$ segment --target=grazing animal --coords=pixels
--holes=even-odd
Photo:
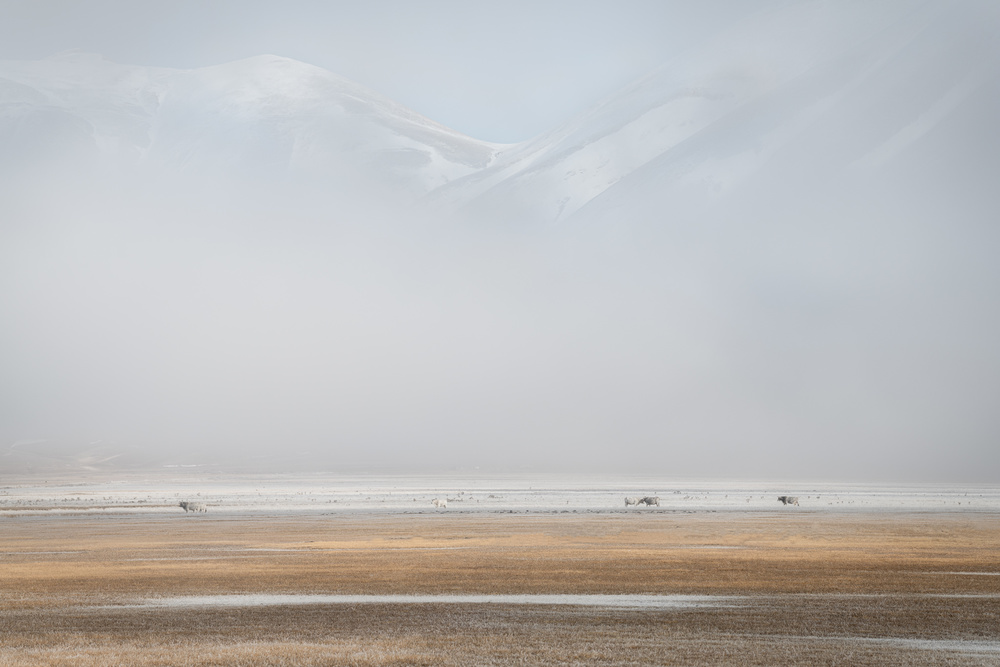
[[[648,507],[649,506],[660,506],[660,497],[651,497],[647,496],[642,498],[637,502],[640,504],[644,504]]]
[[[437,499],[432,500],[432,505],[437,508],[447,508],[447,499],[439,499],[435,498]]]
[[[634,506],[638,506],[640,499],[635,497],[625,497],[625,507]]]
[[[185,501],[181,501],[179,504],[180,507],[184,509],[185,513],[189,512],[207,512],[207,506],[201,503],[197,503]]]
[[[791,496],[779,496],[778,501],[784,505],[788,505],[792,504],[798,506],[799,506],[799,498]]]

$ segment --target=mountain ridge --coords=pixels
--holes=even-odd
[[[557,129],[507,150],[488,167],[447,184],[429,196],[472,219],[509,220],[535,224],[561,223],[615,191],[618,182],[637,179],[644,170],[657,169],[660,187],[681,191],[682,201],[692,186],[706,183],[711,193],[698,199],[703,206],[762,169],[818,121],[834,112],[875,77],[887,88],[903,88],[910,99],[894,102],[872,89],[851,103],[873,107],[867,125],[859,121],[842,140],[855,145],[860,137],[870,143],[860,159],[901,134],[902,128],[886,126],[885,117],[918,117],[926,110],[922,98],[949,93],[936,90],[943,70],[967,84],[965,94],[997,77],[997,50],[985,37],[997,26],[995,13],[972,5],[941,6],[931,3],[839,3],[801,2],[754,16],[709,44],[690,51],[616,93]],[[830,142],[816,151],[804,169],[819,174],[840,166],[839,147]],[[896,62],[906,58],[928,74],[926,83]],[[701,144],[698,157],[690,151]]]
[[[141,170],[151,167],[172,174],[188,172],[192,180],[217,177],[219,173],[233,173],[237,178],[259,172],[265,177],[293,173],[321,182],[361,171],[368,175],[390,174],[387,186],[416,196],[489,163],[498,146],[464,136],[354,82],[318,67],[279,56],[263,55],[214,66],[185,70],[120,65],[95,54],[72,50],[38,61],[0,61],[0,146],[5,144],[7,159],[0,162],[11,173],[41,156],[74,157],[73,151],[58,152],[58,137],[82,156],[82,161]]]
[[[996,27],[997,13],[977,3],[848,2],[834,3],[807,0],[761,12],[623,88],[549,132],[516,144],[494,144],[469,138],[337,74],[292,59],[266,54],[202,68],[183,70],[119,65],[93,53],[65,52],[40,61],[0,61],[0,147],[7,147],[0,169],[15,174],[25,164],[79,161],[197,183],[217,179],[294,182],[346,196],[369,190],[377,197],[424,203],[432,215],[445,211],[470,220],[542,225],[589,217],[644,179],[655,181],[653,196],[667,206],[706,205],[756,179],[757,172],[815,172],[814,187],[829,174],[890,169],[891,157],[943,121],[968,97],[997,78],[999,54],[983,36]],[[810,137],[813,155],[798,166],[781,163],[825,119],[840,132],[839,143]],[[875,78],[887,89],[904,88],[906,99],[894,101],[865,82]],[[848,127],[834,115],[854,113],[867,104],[869,116]],[[841,165],[848,144],[860,153]],[[674,205],[662,191],[674,192]]]

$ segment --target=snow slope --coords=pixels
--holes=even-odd
[[[909,168],[903,154],[935,129],[946,125],[973,136],[961,115],[963,108],[984,103],[974,97],[996,82],[998,69],[997,12],[986,3],[798,1],[758,15],[628,87],[558,129],[506,151],[489,167],[436,191],[433,198],[475,217],[541,223],[562,222],[604,195],[633,214],[654,208],[673,212],[686,203],[709,204],[740,189],[744,184],[793,178],[797,186],[828,187],[830,177]],[[987,112],[978,117],[976,130],[986,137],[995,135]],[[774,197],[788,198],[792,191],[775,186]],[[934,156],[925,156],[928,169],[941,164]]]
[[[581,217],[598,218],[617,215],[627,203],[642,199],[647,211],[690,210],[707,204],[728,209],[728,215],[751,211],[757,216],[796,215],[840,209],[841,217],[859,219],[881,209],[883,222],[893,217],[914,219],[958,215],[963,224],[990,219],[1000,202],[989,176],[1000,170],[1000,137],[993,120],[1000,115],[1000,22],[995,9],[965,2],[960,10],[936,5],[892,23],[872,38],[809,69],[787,83],[753,99],[704,131],[630,172],[603,197],[594,200]]]
[[[714,202],[747,188],[792,178],[798,188],[853,188],[843,180],[881,174],[904,180],[916,170],[930,179],[942,162],[937,155],[924,154],[922,168],[905,156],[937,135],[951,131],[964,144],[993,140],[992,112],[998,109],[989,92],[998,72],[998,10],[984,1],[802,0],[762,12],[664,66],[551,132],[518,145],[500,146],[467,138],[326,70],[285,58],[265,56],[187,71],[117,65],[92,54],[69,52],[36,62],[0,62],[0,170],[13,174],[32,164],[68,169],[124,169],[200,182],[216,179],[285,179],[323,189],[393,193],[409,200],[430,193],[429,201],[477,219],[543,223],[566,221],[584,208],[619,208],[628,200],[631,214]],[[982,173],[987,164],[968,164],[970,172]],[[970,128],[967,110],[981,109]]]
[[[118,65],[91,53],[67,52],[41,61],[0,63],[0,169],[23,171],[28,164],[77,164],[180,175],[193,179],[258,176],[300,179],[333,188],[338,181],[416,196],[489,164],[497,147],[454,132],[350,81],[317,67],[277,56],[263,56],[188,71]]]

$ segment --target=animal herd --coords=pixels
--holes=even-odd
[[[645,505],[646,507],[660,506],[660,496],[645,496],[643,497],[625,497],[625,507]],[[207,512],[207,506],[202,503],[182,501],[178,504],[186,512],[198,512],[202,513]],[[799,506],[799,497],[783,495],[776,498],[784,505],[792,505]],[[435,498],[430,502],[436,509],[443,509],[447,508],[447,499],[443,498]]]
[[[179,504],[180,507],[184,509],[185,513],[190,512],[207,512],[207,506],[202,503],[183,501],[182,500]]]
[[[625,497],[625,507],[644,505],[649,506],[660,506],[660,498],[656,496],[641,497],[643,498],[633,497]],[[799,497],[783,495],[776,498],[784,505],[791,505],[800,506]]]
[[[642,498],[632,497],[625,497],[625,507],[642,505],[651,506],[660,506],[660,498],[657,496],[647,496]]]

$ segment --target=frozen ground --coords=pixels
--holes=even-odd
[[[660,477],[600,477],[557,475],[461,475],[391,476],[312,474],[280,475],[224,475],[191,472],[182,474],[155,474],[92,478],[16,478],[0,481],[0,515],[34,513],[184,513],[177,504],[183,500],[206,504],[209,513],[320,513],[345,512],[426,513],[564,512],[587,513],[704,511],[859,512],[886,511],[1000,511],[1000,485],[893,484],[755,481],[679,480]],[[659,496],[660,507],[625,507],[624,497]],[[783,506],[776,500],[779,495],[799,496],[800,506]],[[447,500],[447,508],[432,507],[433,499]]]

